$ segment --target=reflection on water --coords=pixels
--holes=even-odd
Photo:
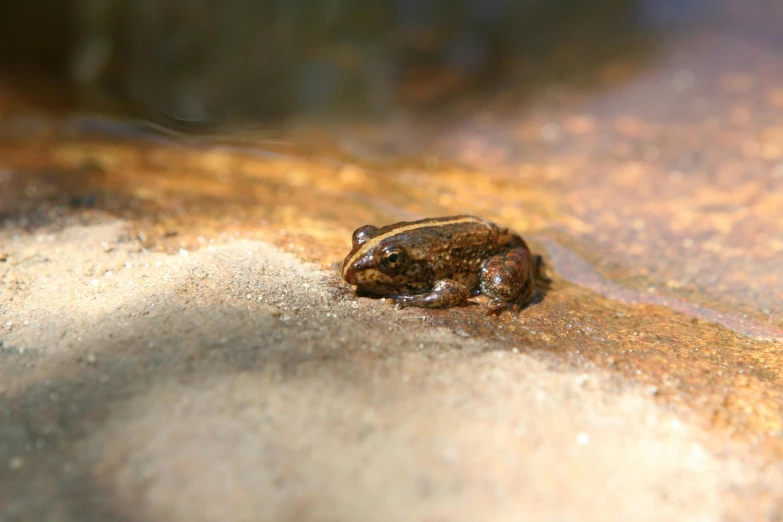
[[[155,119],[160,113],[190,121],[278,120],[293,116],[357,116],[383,118],[401,111],[430,109],[481,94],[526,93],[553,81],[565,82],[589,79],[607,62],[631,53],[638,61],[637,46],[648,41],[638,18],[640,6],[632,0],[386,0],[372,3],[359,0],[332,0],[320,2],[278,0],[201,3],[189,2],[139,2],[131,0],[75,0],[72,41],[66,54],[71,79],[79,83],[87,100],[122,99],[139,115]],[[10,31],[7,47],[39,27],[42,37],[47,34],[42,22],[23,9],[8,8],[7,20],[23,17],[13,25],[26,28],[28,32]]]
[[[668,30],[702,23],[727,4],[729,0],[637,0],[636,5],[636,13],[638,21],[644,26],[662,30]]]

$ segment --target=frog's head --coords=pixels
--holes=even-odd
[[[407,247],[399,237],[393,234],[385,234],[379,233],[378,229],[370,225],[366,225],[356,230],[352,237],[353,246],[351,251],[345,259],[342,270],[342,275],[345,281],[366,291],[382,295],[402,292],[411,285],[406,274],[406,270],[410,268],[410,256]]]

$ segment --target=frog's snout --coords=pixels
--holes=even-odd
[[[345,265],[342,270],[342,276],[345,281],[352,285],[356,285],[356,274],[354,270],[349,265]]]
[[[350,256],[345,260],[342,271],[343,279],[350,283],[350,284],[357,285],[361,283],[363,279],[362,274],[368,270],[374,267],[374,261],[372,256],[367,254],[357,259],[353,256]]]

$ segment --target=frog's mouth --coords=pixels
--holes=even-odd
[[[427,290],[427,285],[397,284],[391,282],[369,281],[365,283],[357,284],[357,291],[365,294],[379,296],[392,297],[402,295],[409,295],[421,293]]]
[[[400,285],[391,283],[377,282],[363,282],[356,284],[358,290],[365,293],[376,295],[389,295],[410,293],[410,290],[404,285]]]
[[[385,297],[394,298],[403,295],[411,295],[421,293],[422,289],[407,287],[409,286],[395,286],[391,285],[387,286],[360,285],[356,287],[356,292],[358,296]]]

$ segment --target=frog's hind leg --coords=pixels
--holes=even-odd
[[[486,315],[498,315],[505,310],[510,308],[513,306],[513,302],[510,302],[498,299],[492,299],[487,306]]]
[[[506,309],[518,311],[532,300],[536,294],[535,281],[536,271],[540,269],[540,262],[533,257],[528,249],[524,247],[514,247],[489,259],[482,269],[480,284],[481,291],[491,299],[487,312],[489,314],[496,314]]]

